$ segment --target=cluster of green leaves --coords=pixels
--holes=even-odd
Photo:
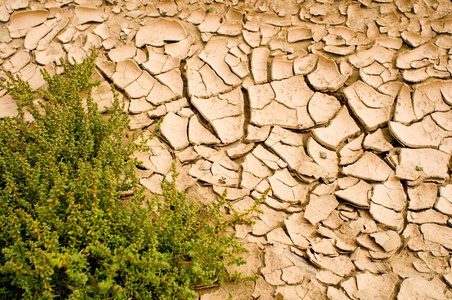
[[[193,286],[240,278],[239,274],[227,274],[227,264],[244,264],[237,254],[246,251],[237,241],[234,234],[225,234],[228,228],[237,224],[250,223],[249,213],[256,210],[262,199],[257,200],[255,206],[243,213],[237,213],[224,197],[206,206],[200,206],[186,199],[186,195],[176,188],[175,181],[162,183],[163,195],[146,199],[135,175],[137,161],[133,157],[134,151],[144,151],[144,145],[125,139],[129,118],[116,98],[107,115],[101,115],[90,95],[90,89],[100,83],[89,81],[95,67],[95,52],[82,63],[71,66],[62,60],[64,71],[60,76],[42,72],[47,87],[36,95],[25,81],[12,76],[2,86],[18,101],[19,113],[17,117],[0,119],[0,298],[17,299],[191,299],[196,297]],[[229,206],[233,214],[222,214],[223,206]]]

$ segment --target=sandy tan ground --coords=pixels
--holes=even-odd
[[[271,191],[254,226],[237,226],[236,234],[249,247],[248,264],[240,269],[246,274],[260,274],[257,283],[244,283],[200,290],[201,299],[227,299],[229,292],[237,299],[452,299],[452,193],[451,170],[452,132],[452,4],[449,0],[343,0],[219,1],[73,0],[0,0],[0,69],[19,75],[37,89],[43,84],[39,69],[60,72],[59,57],[82,60],[94,45],[100,50],[97,77],[104,83],[93,91],[100,108],[110,105],[112,98],[108,83],[113,82],[119,91],[131,117],[130,130],[148,130],[156,118],[163,117],[161,138],[152,140],[150,153],[137,153],[145,169],[138,171],[143,186],[155,193],[161,192],[159,184],[169,173],[171,162],[175,161],[180,171],[179,186],[200,201],[212,201],[228,187],[228,198],[238,210],[245,209],[270,186]],[[4,91],[0,91],[0,117],[16,115],[16,104]]]

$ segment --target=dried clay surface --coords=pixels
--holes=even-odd
[[[95,76],[103,83],[93,90],[93,97],[103,112],[112,102],[111,82],[116,87],[131,119],[130,130],[149,131],[156,120],[162,118],[161,135],[149,142],[150,152],[135,154],[143,163],[138,172],[141,184],[152,193],[162,193],[159,183],[169,177],[171,162],[175,163],[180,174],[177,185],[202,203],[213,201],[228,189],[227,199],[239,210],[245,209],[269,187],[270,192],[253,226],[236,226],[236,235],[251,250],[245,257],[249,263],[237,269],[247,275],[258,274],[258,281],[199,289],[199,299],[228,299],[229,292],[236,299],[452,299],[452,190],[451,169],[452,135],[452,7],[450,0],[287,0],[283,1],[263,0],[127,0],[21,0],[0,2],[0,79],[4,80],[6,71],[20,76],[36,90],[44,84],[39,71],[61,72],[60,58],[81,61],[95,46],[99,51]],[[17,115],[17,104],[3,89],[0,93],[0,117]]]

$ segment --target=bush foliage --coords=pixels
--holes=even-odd
[[[192,299],[196,297],[193,286],[240,278],[240,274],[228,274],[226,264],[244,264],[237,254],[246,251],[231,234],[225,234],[227,229],[239,223],[250,223],[249,212],[257,210],[260,200],[248,211],[239,214],[223,198],[204,207],[186,199],[186,195],[176,189],[174,170],[173,181],[163,183],[163,197],[156,196],[146,200],[135,175],[136,161],[132,155],[134,151],[145,150],[143,145],[125,139],[129,118],[116,98],[106,117],[100,114],[89,90],[100,83],[89,81],[95,66],[95,52],[82,63],[71,66],[62,60],[64,71],[61,75],[51,75],[44,71],[43,76],[46,82],[46,89],[34,94],[27,83],[16,77],[9,76],[9,81],[1,85],[18,101],[19,113],[17,117],[0,119],[0,298],[11,299]],[[225,205],[233,211],[229,216],[221,213]],[[120,197],[126,192],[133,192],[133,197]]]

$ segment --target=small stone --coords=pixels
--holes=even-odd
[[[157,7],[157,8],[162,16],[174,17],[172,16],[174,16],[179,12],[177,4],[174,2],[170,1],[168,2],[158,2]]]
[[[197,178],[200,180],[213,185],[217,185],[220,184],[224,186],[233,187],[237,186],[239,181],[239,175],[236,171],[224,166],[221,162],[213,162],[208,161],[198,160],[197,163],[193,164],[189,171],[189,175]]]
[[[312,157],[315,163],[316,163],[325,170],[321,173],[325,173],[320,177],[327,181],[334,181],[337,177],[339,172],[338,163],[338,159],[336,151],[331,151],[325,148],[318,143],[311,136],[307,141],[306,146],[308,155]],[[321,156],[323,152],[323,157]]]

